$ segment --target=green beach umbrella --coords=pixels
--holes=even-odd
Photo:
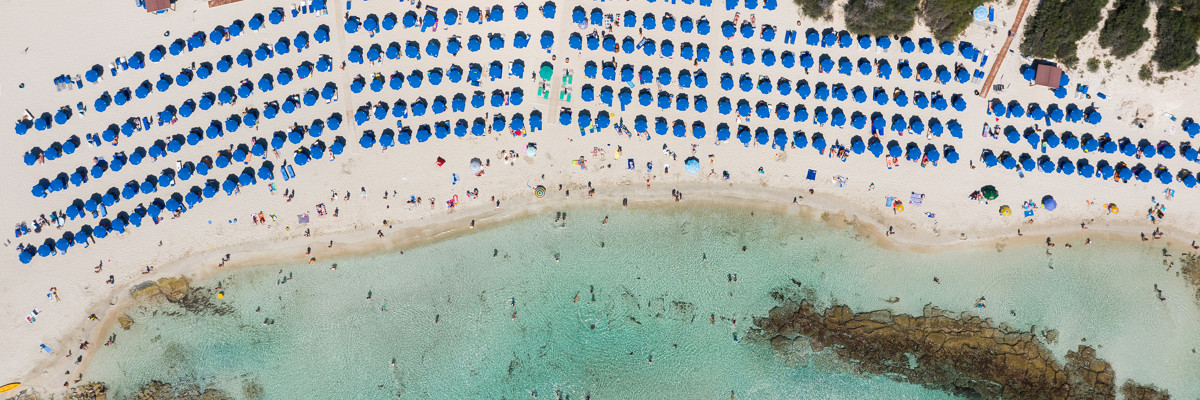
[[[549,65],[543,65],[540,70],[540,77],[545,80],[551,79],[553,75],[553,67]]]
[[[985,199],[990,200],[995,200],[998,196],[998,192],[994,186],[990,185],[984,187],[980,190]]]

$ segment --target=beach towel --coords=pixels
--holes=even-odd
[[[811,169],[810,168],[807,172],[807,176],[806,179],[809,180],[815,180],[816,178],[816,171]]]
[[[832,183],[837,187],[845,187],[848,178],[847,178],[843,176],[836,176],[832,179]]]
[[[909,203],[915,206],[919,206],[923,203],[924,194],[921,194],[913,192],[910,196],[910,200]]]
[[[1032,210],[1025,210],[1024,213],[1024,217],[1028,218],[1034,216],[1034,211]]]

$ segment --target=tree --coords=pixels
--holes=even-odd
[[[1022,53],[1035,57],[1057,60],[1070,67],[1078,62],[1076,43],[1086,34],[1097,27],[1100,21],[1101,11],[1108,2],[1105,0],[1044,0],[1039,3],[1034,15],[1030,19],[1026,26],[1020,49]]]
[[[845,20],[848,31],[856,35],[887,36],[904,34],[910,31],[914,25],[917,8],[919,0],[849,0],[845,7]]]
[[[1098,39],[1100,46],[1109,49],[1116,58],[1123,58],[1137,51],[1150,37],[1150,31],[1143,26],[1150,13],[1150,8],[1147,0],[1116,0],[1114,7],[1109,13],[1103,27],[1100,31]]]
[[[954,41],[973,20],[972,10],[983,4],[983,0],[925,0],[921,8],[923,22],[930,27],[934,37],[940,41]]]
[[[1160,71],[1175,71],[1185,69],[1200,62],[1200,57],[1197,53],[1197,39],[1200,28],[1200,0],[1176,0],[1174,1],[1165,1],[1158,9],[1156,16],[1157,21],[1156,36],[1159,41],[1154,51],[1152,58],[1158,65]]]
[[[805,15],[811,18],[817,19],[828,15],[830,6],[832,5],[833,0],[794,0],[795,4],[797,4]]]

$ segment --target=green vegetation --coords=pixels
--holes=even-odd
[[[1019,50],[1026,55],[1041,58],[1054,59],[1068,66],[1073,66],[1079,62],[1076,43],[1099,24],[1102,10],[1107,4],[1107,0],[1044,0],[1039,3],[1035,12],[1026,25],[1024,36]]]
[[[1100,66],[1100,60],[1094,57],[1093,57],[1088,60],[1086,65],[1089,72],[1094,73],[1098,71]]]
[[[1160,5],[1156,14],[1157,23],[1156,36],[1159,41],[1156,47],[1152,58],[1158,65],[1160,71],[1175,71],[1185,69],[1200,62],[1200,57],[1197,53],[1197,39],[1200,34],[1200,0],[1166,0]]]
[[[973,20],[972,10],[983,4],[983,0],[925,0],[921,10],[923,22],[932,30],[934,38],[940,41],[954,41]]]
[[[815,19],[829,15],[829,9],[833,2],[833,0],[794,0],[795,4],[800,7],[802,11],[807,17]]]
[[[1147,64],[1143,64],[1138,73],[1138,77],[1143,81],[1148,81],[1153,78],[1153,72],[1151,67],[1149,63],[1145,63]]]
[[[845,20],[848,31],[857,35],[888,36],[907,33],[913,28],[919,0],[849,0],[844,9],[846,13]]]
[[[1101,47],[1109,49],[1116,58],[1123,58],[1137,51],[1150,37],[1150,31],[1143,26],[1150,13],[1149,0],[1116,0],[1114,7],[1109,13],[1103,27],[1100,31],[1098,40]]]

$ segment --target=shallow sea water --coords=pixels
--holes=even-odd
[[[813,360],[785,360],[764,343],[746,337],[753,319],[776,305],[771,290],[798,291],[793,278],[821,304],[845,303],[858,312],[885,308],[916,315],[927,304],[988,317],[1020,329],[1057,328],[1060,340],[1051,347],[1060,358],[1084,339],[1115,367],[1119,383],[1128,378],[1168,388],[1176,398],[1197,398],[1200,360],[1190,349],[1200,342],[1200,314],[1181,280],[1161,266],[1160,249],[1140,243],[1078,245],[1047,256],[1043,246],[951,250],[934,254],[889,251],[857,237],[855,232],[791,216],[686,206],[665,210],[569,210],[565,228],[550,212],[419,248],[341,260],[322,260],[316,265],[274,265],[228,271],[198,285],[224,288],[227,315],[185,312],[173,304],[152,305],[131,314],[136,322],[130,331],[118,331],[118,344],[98,351],[86,378],[108,382],[119,399],[149,380],[198,383],[243,398],[244,382],[254,381],[269,399],[312,398],[379,399],[402,398],[554,399],[557,390],[573,399],[712,398],[789,399],[945,399],[950,395],[883,378],[852,375]],[[1154,283],[1175,299],[1163,303],[1154,296]],[[988,308],[973,308],[978,297],[986,295]]]

